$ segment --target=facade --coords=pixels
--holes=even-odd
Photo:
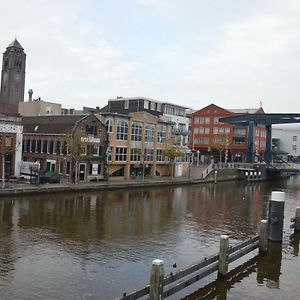
[[[287,156],[292,159],[298,160],[300,156],[300,127],[295,125],[293,126],[283,126],[275,128],[273,126],[272,131],[272,145],[273,151],[275,150],[287,153]]]
[[[26,62],[26,55],[23,48],[17,40],[15,39],[6,49],[3,55],[2,67],[1,80],[0,103],[0,111],[2,114],[13,115],[17,115],[18,111],[18,103],[24,101],[25,74]]]
[[[211,104],[191,114],[191,131],[190,146],[194,151],[198,151],[202,156],[214,157],[215,160],[232,161],[244,161],[247,149],[248,139],[248,128],[243,126],[238,126],[220,122],[219,119],[223,117],[228,117],[235,114],[238,115],[248,113],[264,113],[262,108],[254,110],[228,110],[213,104]],[[261,154],[264,152],[266,144],[266,130],[264,126],[260,125],[256,125],[255,130],[255,150],[257,154]]]
[[[18,113],[22,116],[43,116],[60,115],[61,113],[61,104],[44,101],[39,98],[38,99],[31,101],[23,102],[19,102],[18,109]]]
[[[128,98],[118,97],[117,98],[108,100],[108,105],[101,109],[102,112],[118,113],[125,115],[136,112],[146,112],[154,116],[158,117],[164,121],[173,123],[171,129],[174,135],[174,143],[181,148],[186,151],[188,150],[188,138],[189,120],[186,115],[186,111],[187,107],[182,106],[166,102],[163,102],[156,100],[144,97],[132,97]]]
[[[108,143],[108,137],[105,126],[95,114],[88,115],[70,115],[31,117],[23,117],[22,122],[24,126],[23,145],[23,161],[38,162],[42,171],[47,171],[49,170],[58,172],[63,178],[75,180],[75,178],[81,181],[101,180],[105,178],[106,174],[106,150]]]
[[[169,176],[174,173],[172,170],[172,164],[169,159],[165,156],[165,150],[169,147],[174,147],[174,140],[175,136],[172,130],[174,123],[144,111],[145,112],[134,112],[127,114],[104,112],[101,113],[101,117],[106,126],[107,131],[109,135],[109,147],[107,155],[109,172],[111,178],[123,178],[128,179],[134,177],[141,177],[139,178],[158,176]],[[176,157],[177,163],[175,172],[175,176],[182,176],[187,166],[186,160],[186,156]]]
[[[0,116],[0,163],[1,167],[0,169],[1,179],[3,175],[2,171],[4,166],[5,177],[16,176],[20,176],[20,172],[22,149],[22,139],[23,127],[21,123],[21,119],[16,117],[8,116]],[[4,165],[2,164],[4,160]]]

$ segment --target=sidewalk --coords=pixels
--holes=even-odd
[[[109,180],[109,182],[104,181],[98,182],[84,182],[76,184],[71,183],[67,182],[63,182],[59,184],[43,184],[15,183],[5,183],[5,189],[0,188],[0,196],[17,195],[27,194],[46,193],[73,192],[83,191],[100,190],[106,190],[128,188],[136,188],[154,186],[181,185],[189,184],[193,183],[193,178],[181,177],[174,178],[168,177],[157,177],[155,178],[147,178],[144,180],[139,179],[119,180]]]

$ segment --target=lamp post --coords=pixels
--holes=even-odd
[[[201,151],[197,150],[197,166],[199,166],[199,160],[200,152]]]

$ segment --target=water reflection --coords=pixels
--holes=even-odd
[[[152,259],[157,258],[165,259],[166,273],[173,271],[172,266],[175,261],[179,269],[217,251],[220,234],[227,233],[233,243],[256,234],[259,222],[266,214],[266,202],[273,187],[269,184],[244,184],[229,182],[216,184],[186,186],[174,188],[170,187],[73,194],[42,195],[0,200],[0,290],[7,299],[28,299],[33,298],[71,299],[83,297],[88,294],[90,298],[110,299],[147,282]],[[263,283],[267,276],[263,271],[258,276]]]

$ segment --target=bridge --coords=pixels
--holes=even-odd
[[[246,158],[246,162],[250,163],[254,163],[255,151],[255,128],[257,125],[261,125],[265,126],[267,132],[266,139],[266,148],[264,154],[264,161],[267,163],[271,163],[272,159],[272,125],[275,124],[300,123],[300,114],[296,113],[283,114],[277,113],[263,113],[259,114],[245,114],[235,115],[228,117],[224,117],[220,118],[220,122],[234,124],[232,125],[247,126],[248,128],[248,141]]]

